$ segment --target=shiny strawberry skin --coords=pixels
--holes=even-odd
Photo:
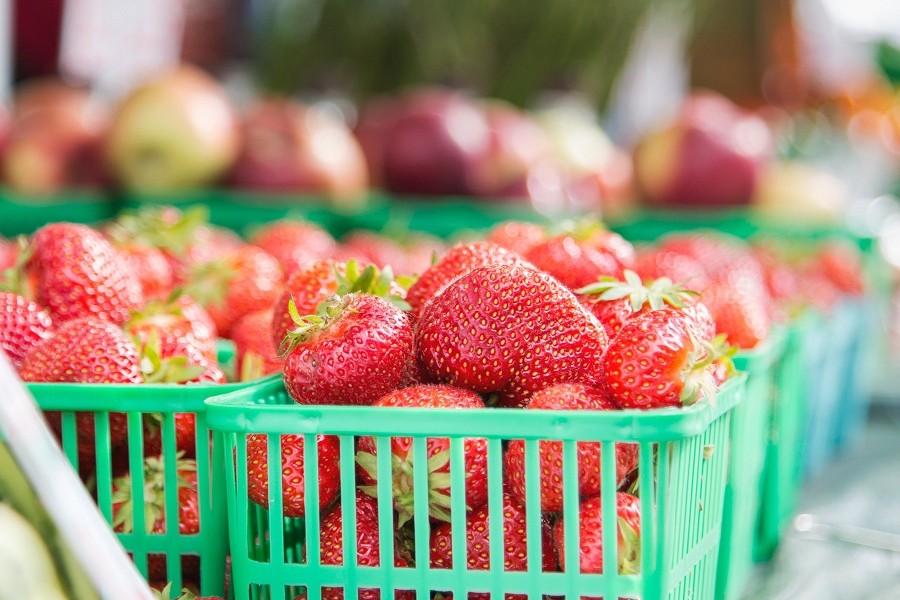
[[[375,499],[358,492],[356,496],[356,565],[364,567],[373,567],[380,566],[380,553],[377,503]],[[343,546],[343,522],[342,507],[339,502],[322,518],[319,535],[320,553],[320,562],[324,565],[344,565]],[[345,596],[342,588],[322,587],[322,600],[344,600]],[[381,600],[381,593],[379,589],[360,588],[357,596],[357,600]],[[415,591],[397,590],[394,595],[395,600],[416,600]],[[398,552],[394,552],[394,567],[409,567],[409,563]]]
[[[837,242],[832,242],[823,245],[819,250],[816,261],[820,272],[836,286],[843,293],[854,296],[861,296],[865,290],[865,282],[862,261],[858,250],[848,244]]]
[[[302,435],[287,434],[280,436],[283,514],[292,517],[304,517],[306,508],[305,501],[304,439]],[[339,437],[318,435],[316,441],[318,452],[318,473],[316,477],[319,490],[319,509],[327,507],[337,498],[340,491],[340,473],[339,469],[340,449]],[[267,436],[263,434],[250,434],[246,438],[247,461],[247,482],[249,499],[258,505],[269,508],[269,484],[268,471]]]
[[[689,332],[689,319],[684,313],[672,308],[663,309],[640,314],[626,324],[611,343],[603,361],[602,373],[605,387],[609,392],[612,400],[621,407],[645,409],[682,406],[681,394],[685,381],[683,370],[687,368],[694,345]]]
[[[594,282],[604,276],[622,277],[623,268],[614,254],[582,242],[568,235],[554,237],[533,247],[525,254],[525,258],[538,268],[552,275],[569,288],[574,290]]]
[[[204,358],[206,362],[214,362],[217,357],[215,342],[213,338],[202,338],[197,335],[195,327],[191,320],[183,315],[176,305],[169,309],[162,308],[159,312],[143,313],[133,316],[124,326],[125,331],[139,344],[146,343],[154,334],[159,342],[159,350],[162,357],[180,356],[188,352],[194,355],[198,354]]]
[[[176,452],[182,453],[185,458],[191,459],[196,457],[196,415],[192,413],[174,413],[174,423]],[[161,434],[161,418],[157,415],[144,415],[143,428],[144,456],[157,456],[163,453]],[[127,470],[128,466],[126,460],[122,465],[122,470]],[[125,457],[127,460],[127,452]]]
[[[343,297],[344,306],[339,316],[290,351],[284,364],[284,380],[287,391],[295,401],[301,404],[349,405],[370,405],[382,396],[401,387],[412,350],[412,327],[408,315],[382,298],[366,294],[353,294]]]
[[[232,325],[241,317],[251,312],[272,306],[282,294],[282,276],[281,269],[276,259],[261,249],[250,245],[241,248],[226,258],[225,263],[235,273],[227,282],[224,297],[209,303],[206,307],[220,334],[227,336]]]
[[[416,330],[416,354],[423,368],[433,380],[487,394],[497,392],[502,406],[523,406],[531,394],[556,383],[574,382],[598,385],[602,371],[602,358],[608,342],[601,324],[578,303],[577,298],[552,276],[528,267],[503,265],[493,265],[477,269],[457,279],[427,304],[420,316]]]
[[[280,348],[287,332],[295,327],[288,309],[289,300],[293,299],[300,315],[314,314],[319,303],[337,291],[338,280],[334,269],[342,271],[345,267],[344,263],[337,263],[331,260],[322,260],[314,263],[308,267],[297,270],[287,278],[283,291],[274,305],[274,312],[272,330],[272,340],[276,348]]]
[[[526,509],[524,505],[508,494],[503,494],[503,571],[521,572],[527,570],[528,561]],[[467,515],[465,522],[466,538],[466,569],[472,571],[484,571],[490,569],[490,516],[488,506],[484,506]],[[430,541],[430,566],[434,569],[453,569],[452,530],[452,523],[442,523],[433,529]],[[552,572],[558,570],[553,545],[551,530],[546,520],[542,520],[540,545],[542,553],[541,565],[544,572]],[[470,592],[467,600],[489,600],[492,594],[484,592]],[[504,594],[505,600],[525,600],[527,594]]]
[[[729,343],[743,349],[753,349],[769,335],[771,323],[766,303],[767,299],[727,284],[715,283],[705,291],[703,298],[711,313],[718,333],[725,333]]]
[[[372,405],[377,407],[438,408],[455,408],[478,409],[484,408],[484,403],[478,395],[463,389],[442,385],[422,385],[397,390],[382,397]],[[482,506],[487,500],[487,440],[483,438],[465,438],[464,443],[464,466],[466,477],[466,506],[472,509]],[[412,495],[400,490],[411,490],[413,481],[411,475],[403,481],[397,481],[408,473],[412,474],[413,462],[412,451],[413,439],[408,437],[391,437],[392,464],[404,464],[408,469],[394,469],[395,507],[400,514],[412,518],[413,511]],[[445,454],[446,461],[439,465],[428,464],[430,494],[438,494],[445,498],[451,497],[449,485],[445,486],[432,484],[431,479],[434,474],[450,475],[450,438],[426,438],[427,459],[436,459]],[[362,466],[361,455],[368,455],[373,468],[377,451],[375,437],[361,436],[358,442],[358,462]],[[374,486],[377,481],[371,472],[361,466],[357,468],[361,483]],[[443,514],[449,516],[449,509],[436,504],[429,507],[433,518]]]
[[[256,232],[250,239],[251,243],[261,248],[277,259],[285,275],[289,276],[294,271],[305,268],[320,260],[331,258],[337,246],[335,241],[330,234],[318,226],[311,223],[292,221],[276,221],[265,226]]]
[[[605,391],[581,384],[557,384],[534,394],[526,405],[525,410],[588,410],[601,411],[618,410]],[[541,511],[547,513],[556,513],[563,509],[563,444],[559,441],[539,441],[539,458],[541,501]],[[601,442],[577,442],[577,466],[579,495],[583,498],[599,495],[601,490]],[[515,499],[524,504],[526,491],[525,445],[523,440],[511,440],[505,458],[507,488]],[[631,471],[637,467],[638,445],[621,443],[615,445],[616,465],[616,480],[619,485]]]
[[[36,278],[36,301],[46,308],[56,323],[89,316],[120,324],[126,321],[130,312],[142,304],[141,287],[127,260],[99,233],[86,226],[68,223],[53,223],[40,228],[32,238],[33,255],[29,262],[29,268]]]
[[[412,309],[413,317],[417,316],[427,302],[449,283],[458,277],[469,273],[474,269],[494,264],[517,265],[529,265],[520,256],[497,245],[487,242],[475,242],[456,246],[448,251],[438,262],[425,271],[409,289],[406,298]]]
[[[533,223],[514,221],[508,221],[497,225],[487,234],[485,240],[516,253],[523,256],[533,247],[547,239],[547,235],[543,227]]]
[[[52,335],[53,322],[48,312],[34,302],[18,294],[10,292],[0,292],[0,346],[10,359],[15,368],[19,369],[26,354],[36,345]]]
[[[54,336],[38,344],[25,357],[20,373],[22,380],[28,382],[97,383],[139,384],[143,382],[137,349],[118,326],[92,317],[88,317],[65,322],[59,326]],[[93,462],[95,441],[94,414],[90,413],[76,413],[79,460],[83,462]],[[125,413],[109,413],[110,444],[114,449],[127,441],[127,421]],[[61,435],[61,413],[51,411],[45,413],[45,417],[57,436]]]
[[[640,546],[639,542],[641,529],[640,500],[635,496],[622,492],[616,492],[617,542],[618,571],[622,574],[634,574],[640,571]],[[602,499],[598,497],[584,501],[580,506],[579,511],[580,569],[582,573],[603,573],[603,540]],[[554,538],[559,558],[560,569],[565,570],[565,533],[566,519],[562,518],[556,524],[554,530]],[[630,536],[623,529],[623,524],[632,530],[637,538],[630,541]]]
[[[600,300],[595,296],[587,295],[579,295],[578,297],[581,304],[596,317],[603,327],[609,339],[613,339],[618,333],[627,321],[634,316],[635,312],[629,299],[623,298],[608,301]]]
[[[686,255],[657,248],[650,248],[638,252],[635,263],[635,270],[643,280],[652,280],[665,277],[692,290],[701,291],[709,285],[709,278],[703,266],[695,259]]]
[[[271,334],[274,310],[270,308],[253,312],[246,315],[237,321],[232,328],[231,338],[235,345],[236,353],[236,370],[242,380],[250,364],[259,361],[261,372],[252,374],[251,379],[282,371],[284,359],[278,356],[278,348],[274,345]]]
[[[116,249],[123,255],[130,265],[132,272],[136,275],[141,287],[143,298],[147,300],[154,298],[163,298],[172,292],[175,282],[175,277],[172,266],[164,253],[159,249],[152,246],[133,243],[116,245]]]

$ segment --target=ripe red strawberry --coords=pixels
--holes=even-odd
[[[16,245],[10,240],[0,237],[0,272],[12,267],[16,264],[18,252]]]
[[[831,241],[822,245],[816,256],[816,265],[819,271],[839,289],[842,293],[857,296],[863,295],[865,288],[862,260],[858,249],[849,244],[838,241]]]
[[[619,574],[632,575],[640,572],[641,562],[641,525],[640,500],[635,496],[622,492],[616,492],[617,538],[616,560]],[[603,543],[602,498],[596,497],[582,502],[579,511],[580,569],[581,573],[603,573]],[[559,557],[559,563],[561,570],[565,571],[565,528],[567,520],[565,516],[555,524],[554,539]]]
[[[726,334],[729,343],[743,349],[754,348],[769,335],[771,324],[768,308],[768,296],[759,288],[737,287],[728,283],[716,281],[707,288],[703,295],[704,304],[708,306],[716,326],[716,332]]]
[[[676,253],[694,259],[703,269],[708,276],[715,277],[722,273],[733,269],[735,264],[742,262],[749,256],[748,248],[745,243],[733,236],[714,231],[699,230],[694,232],[676,233],[664,236],[658,243],[659,251]],[[698,289],[697,285],[692,282],[688,282],[694,289]]]
[[[580,288],[596,281],[603,276],[623,277],[623,269],[632,267],[634,263],[634,248],[617,234],[598,228],[595,224],[575,231],[552,237],[534,246],[525,253],[525,258],[540,269],[554,276],[571,289]]]
[[[693,297],[699,294],[674,285],[667,277],[656,279],[645,285],[634,271],[625,269],[623,281],[613,277],[603,277],[598,281],[577,290],[581,303],[597,317],[610,339],[614,338],[626,322],[642,311],[657,310],[665,306],[681,309],[696,302]]]
[[[194,272],[194,279],[188,287],[189,293],[205,307],[213,319],[220,334],[227,336],[232,325],[241,317],[251,312],[272,306],[282,293],[282,277],[281,270],[276,259],[258,247],[247,245],[216,259],[201,265]]]
[[[388,394],[377,400],[372,406],[387,407],[436,408],[484,408],[484,403],[477,394],[458,388],[440,385],[422,385],[402,389]],[[429,498],[429,513],[433,519],[450,521],[450,438],[426,438],[427,454]],[[391,441],[394,505],[399,515],[399,527],[414,516],[412,437],[392,437]],[[487,501],[487,440],[483,438],[467,438],[464,442],[464,466],[466,477],[466,505],[470,511],[481,506]],[[358,442],[357,462],[361,482],[368,485],[362,490],[375,496],[377,479],[377,454],[375,437],[361,436]]]
[[[308,267],[318,261],[329,258],[334,254],[337,244],[330,234],[315,224],[306,222],[282,220],[270,223],[256,231],[250,239],[251,243],[261,248],[277,259],[285,275],[289,275],[299,269]]]
[[[293,299],[298,315],[314,315],[319,304],[334,294],[343,295],[358,292],[382,296],[400,307],[407,307],[403,299],[407,293],[393,279],[393,271],[385,269],[380,271],[374,267],[362,265],[354,261],[343,263],[325,259],[292,274],[286,283],[284,291],[274,306],[272,334],[273,342],[280,350],[288,332],[296,327],[289,310],[289,302]]]
[[[293,399],[300,404],[370,405],[382,396],[401,387],[412,353],[412,327],[408,315],[382,297],[361,293],[353,293],[342,297],[336,296],[319,307],[318,314],[302,317],[295,315],[297,328],[288,335],[289,345],[284,367],[285,387]]]
[[[508,494],[503,494],[503,571],[526,571],[528,562],[526,512],[525,506]],[[490,518],[488,506],[484,506],[468,515],[465,520],[466,538],[466,569],[470,571],[484,571],[490,569],[490,533],[489,526]],[[442,523],[432,530],[430,542],[430,566],[435,569],[453,569],[452,528],[451,523]],[[540,545],[542,552],[542,571],[551,572],[558,570],[552,540],[551,531],[547,521],[542,520]],[[485,592],[470,592],[467,600],[489,600],[491,595]],[[505,600],[525,600],[527,594],[504,594]]]
[[[128,261],[131,270],[136,276],[141,286],[142,294],[145,299],[164,298],[170,294],[174,288],[175,278],[172,266],[164,253],[159,249],[152,246],[132,242],[124,244],[117,244],[116,248]]]
[[[273,315],[273,309],[269,308],[249,313],[237,321],[232,328],[231,338],[235,345],[236,353],[236,370],[240,381],[250,381],[282,370],[284,361],[278,354],[278,349],[273,343],[271,334]]]
[[[356,565],[363,567],[380,567],[380,550],[377,505],[376,500],[358,491],[356,497]],[[322,565],[339,566],[344,565],[343,546],[343,519],[341,503],[337,503],[322,519],[319,532],[320,560]],[[342,588],[322,587],[322,600],[344,600],[344,592]],[[381,600],[381,593],[378,589],[368,588],[359,588],[357,600]],[[394,596],[395,600],[416,600],[416,595],[414,591],[397,590]],[[410,566],[400,552],[394,551],[394,567],[402,567]]]
[[[715,375],[718,361],[725,360],[717,346],[720,340],[708,341],[700,339],[690,315],[669,306],[656,310],[638,314],[627,322],[610,344],[601,369],[603,381],[612,398],[620,407],[645,409],[667,407],[679,407],[692,404],[704,395],[713,395],[716,385]]]
[[[19,369],[25,356],[35,345],[51,336],[53,324],[49,314],[39,305],[16,293],[2,291],[0,295],[0,347],[7,355],[15,368]]]
[[[687,287],[694,290],[704,290],[709,284],[709,278],[703,266],[695,259],[689,256],[675,252],[656,248],[648,248],[638,252],[635,264],[635,270],[643,280],[652,280],[667,277],[678,285]]]
[[[144,504],[140,508],[133,505],[134,494],[132,478],[129,473],[113,481],[112,498],[112,524],[115,531],[121,533],[132,533],[134,529],[134,513],[141,510],[145,520],[145,532],[149,535],[166,533],[165,506],[165,467],[161,457],[149,457],[144,460]],[[198,534],[200,530],[200,510],[197,489],[196,463],[192,460],[178,459],[176,463],[177,475],[176,479],[178,503],[178,532],[182,535]],[[167,580],[165,555],[150,554],[148,558],[147,579],[151,582],[163,582]],[[185,555],[181,561],[182,578],[196,580],[199,574],[199,561],[197,556]],[[170,565],[170,569],[178,567]]]
[[[304,443],[303,436],[288,434],[280,437],[283,511],[285,516],[301,517],[305,515],[305,494]],[[332,436],[318,435],[316,439],[318,454],[318,474],[316,478],[319,490],[319,509],[327,507],[337,498],[340,492],[340,473],[339,469],[340,449],[339,438]],[[247,482],[249,499],[258,505],[269,508],[269,488],[267,443],[267,436],[263,434],[250,434],[246,438],[247,461]]]
[[[143,382],[138,351],[119,326],[91,317],[66,321],[57,330],[54,336],[39,343],[26,356],[20,370],[21,380],[28,382],[105,383],[139,384]],[[81,461],[93,462],[95,441],[94,418],[93,413],[77,413],[78,454]],[[111,447],[116,448],[127,441],[127,421],[125,413],[109,413]],[[46,412],[45,417],[57,435],[61,435],[61,418],[59,412]]]
[[[526,410],[619,410],[604,391],[581,384],[556,384],[533,395],[526,406]],[[540,467],[541,511],[547,513],[561,512],[563,506],[563,446],[561,441],[539,441]],[[583,498],[599,495],[601,490],[601,442],[578,442],[577,447],[578,481],[579,494]],[[506,468],[505,473],[509,492],[524,505],[526,485],[525,445],[523,440],[510,440],[505,460]],[[617,485],[621,484],[629,473],[637,467],[638,455],[637,444],[616,444],[615,463]]]
[[[68,223],[53,223],[40,228],[32,238],[33,254],[30,259],[28,268],[36,279],[36,301],[46,308],[56,323],[89,316],[120,324],[127,320],[130,312],[140,306],[142,301],[140,284],[126,259],[99,233],[86,226]]]
[[[529,265],[520,256],[503,248],[487,242],[474,242],[456,246],[449,251],[435,264],[425,271],[409,289],[406,298],[412,308],[412,314],[414,318],[419,314],[427,302],[449,283],[458,277],[469,273],[477,268],[494,264],[517,265]]]
[[[431,266],[434,254],[440,255],[446,251],[445,245],[437,238],[422,233],[382,234],[362,230],[351,232],[342,241],[340,253],[346,260],[354,258],[381,268],[390,266],[394,273],[405,276],[421,274]]]
[[[524,255],[533,247],[547,239],[547,234],[543,227],[533,223],[514,221],[508,221],[496,225],[486,236],[485,241],[498,245],[520,255]]]
[[[124,326],[125,331],[139,344],[146,342],[151,334],[155,335],[159,343],[159,351],[164,358],[184,353],[184,348],[191,348],[206,358],[208,362],[214,362],[217,357],[214,332],[215,328],[207,312],[188,296],[179,295],[165,299],[153,300],[141,310],[133,313]]]
[[[603,357],[608,341],[600,322],[580,305],[574,294],[548,274],[524,266],[492,265],[479,268],[455,280],[427,304],[420,315],[416,331],[416,355],[427,374],[436,381],[451,384],[481,393],[497,393],[502,406],[523,406],[531,394],[556,383],[574,382],[599,385]]]
[[[196,415],[192,413],[177,413],[173,414],[176,451],[186,458],[196,458]],[[162,417],[159,413],[146,413],[143,420],[144,456],[157,456],[163,453],[161,434]],[[122,465],[122,469],[127,469],[127,462]]]

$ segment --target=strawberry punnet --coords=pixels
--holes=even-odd
[[[454,247],[435,264],[425,271],[409,289],[406,298],[412,308],[412,314],[415,318],[421,311],[426,303],[444,287],[459,276],[467,274],[477,268],[494,264],[530,266],[527,262],[518,255],[510,251],[489,242],[474,242]]]
[[[602,358],[608,344],[607,336],[599,322],[580,305],[575,295],[553,277],[529,267],[504,265],[493,265],[477,269],[455,280],[427,304],[420,315],[416,331],[416,354],[423,368],[433,380],[487,394],[498,393],[501,406],[523,406],[532,394],[553,384],[570,382],[599,385],[602,371]]]
[[[141,286],[128,261],[98,232],[86,226],[68,223],[53,223],[40,228],[32,238],[32,255],[27,266],[36,281],[36,300],[46,308],[56,323],[91,315],[120,325],[126,321],[130,312],[142,304]]]
[[[401,387],[404,382],[412,352],[412,327],[408,315],[382,297],[357,292],[344,296],[336,296],[319,306],[315,315],[301,316],[294,311],[296,327],[286,338],[287,354],[284,367],[285,387],[293,399],[300,404],[353,405],[370,405],[382,396]]]
[[[0,292],[0,349],[4,350],[15,368],[19,369],[25,356],[35,345],[51,336],[53,322],[47,311],[37,304],[18,294],[11,292]]]
[[[525,410],[619,410],[604,391],[580,384],[558,384],[533,394]],[[560,512],[563,507],[563,445],[561,441],[539,441],[540,468],[541,510],[548,513]],[[599,495],[601,490],[601,442],[577,442],[577,466],[579,495],[583,498]],[[520,502],[525,503],[527,474],[525,462],[525,445],[523,440],[511,440],[505,457],[507,482],[510,493]],[[621,443],[615,445],[615,467],[617,484],[621,484],[629,473],[638,466],[638,445]]]
[[[525,505],[508,494],[503,494],[503,571],[526,571],[528,566],[527,526]],[[465,525],[466,547],[466,569],[474,571],[485,571],[491,568],[489,552],[490,546],[490,516],[488,506],[484,506],[466,516]],[[453,569],[452,527],[451,523],[442,523],[432,530],[430,545],[430,564],[433,569]],[[541,564],[543,572],[552,572],[557,570],[557,565],[550,528],[546,521],[541,521]],[[467,600],[490,600],[490,593],[470,592]],[[505,594],[505,600],[525,600],[528,594]]]
[[[283,510],[284,516],[303,517],[306,511],[305,502],[305,480],[306,474],[304,454],[304,435],[280,435],[280,464]],[[319,508],[326,508],[337,498],[340,491],[340,473],[339,469],[340,449],[339,439],[334,436],[317,435],[316,440],[318,455],[318,471],[315,477],[319,490]],[[263,434],[252,434],[247,436],[247,482],[249,499],[258,505],[269,508],[268,446],[267,436]]]
[[[372,406],[385,407],[431,408],[462,408],[475,409],[484,408],[484,403],[478,395],[463,389],[440,385],[420,385],[395,391],[377,400]],[[427,461],[429,497],[429,513],[433,519],[450,521],[450,438],[427,438],[427,456],[422,459]],[[394,505],[399,515],[399,526],[414,516],[412,437],[391,437],[391,443]],[[470,511],[481,506],[487,501],[487,440],[483,438],[466,438],[464,442],[464,466],[466,477],[466,505]],[[370,436],[364,436],[359,438],[357,460],[361,482],[368,484],[362,491],[374,496],[376,492],[377,475],[377,462],[376,439]]]

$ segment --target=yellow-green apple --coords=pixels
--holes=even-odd
[[[774,163],[763,171],[753,199],[754,208],[762,216],[771,220],[825,224],[839,222],[847,207],[849,199],[849,192],[843,183],[836,177],[814,165],[797,161]]]
[[[760,171],[770,160],[773,150],[772,133],[762,118],[735,105],[724,97],[708,92],[698,92],[686,102],[673,122],[661,129],[651,132],[636,147],[634,157],[636,180],[644,196],[654,204],[665,206],[724,206],[748,204],[752,198]]]
[[[230,176],[230,183],[239,188],[286,192],[313,192],[325,195],[343,204],[357,202],[363,198],[368,188],[368,171],[364,154],[357,140],[343,121],[327,112],[292,100],[272,98],[258,102],[244,114],[242,122],[242,146]]]
[[[231,103],[222,87],[210,76],[198,68],[184,65],[155,77],[135,89],[123,100],[114,114],[105,146],[105,153],[110,169],[120,184],[128,189],[145,192],[168,192],[199,187],[212,183],[225,173],[233,163],[239,148],[238,122]]]

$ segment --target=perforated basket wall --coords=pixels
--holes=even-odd
[[[593,412],[485,410],[390,409],[369,407],[301,407],[290,401],[279,378],[207,401],[208,424],[225,439],[229,527],[235,595],[239,599],[291,599],[305,591],[309,600],[336,597],[335,588],[342,589],[343,598],[373,597],[388,598],[397,590],[410,590],[418,598],[428,598],[433,591],[449,592],[459,599],[472,592],[525,594],[534,600],[546,596],[697,600],[713,598],[728,454],[730,419],[744,392],[745,377],[738,376],[723,387],[714,406],[704,402],[684,410]],[[639,443],[638,483],[641,515],[640,575],[619,575],[615,527],[603,527],[604,574],[581,574],[578,565],[578,527],[565,527],[566,562],[560,572],[541,572],[538,443],[544,438],[563,441],[563,512],[575,521],[580,506],[575,481],[577,441],[601,441],[602,457],[611,456],[616,442]],[[354,503],[356,485],[355,444],[360,434],[377,437],[379,566],[361,567],[352,559],[338,565],[322,564],[319,545],[320,519],[316,468],[304,469],[304,518],[285,518],[281,488],[279,438],[281,434],[303,434],[305,466],[318,464],[317,435],[334,435],[339,437],[343,557],[356,557]],[[487,438],[489,515],[501,514],[503,483],[503,455],[507,440],[524,438],[526,459],[527,569],[517,573],[502,570],[502,519],[488,518],[490,570],[470,570],[465,561],[465,512],[463,458],[464,438]],[[430,437],[450,438],[453,568],[430,568],[429,560],[430,525],[427,502],[426,440]],[[390,437],[412,437],[415,500],[410,567],[393,567],[394,517],[390,476]],[[248,500],[248,434],[267,434],[268,510]],[[602,469],[602,498],[613,498],[617,490],[614,469]],[[602,502],[602,520],[616,523],[614,503]]]

